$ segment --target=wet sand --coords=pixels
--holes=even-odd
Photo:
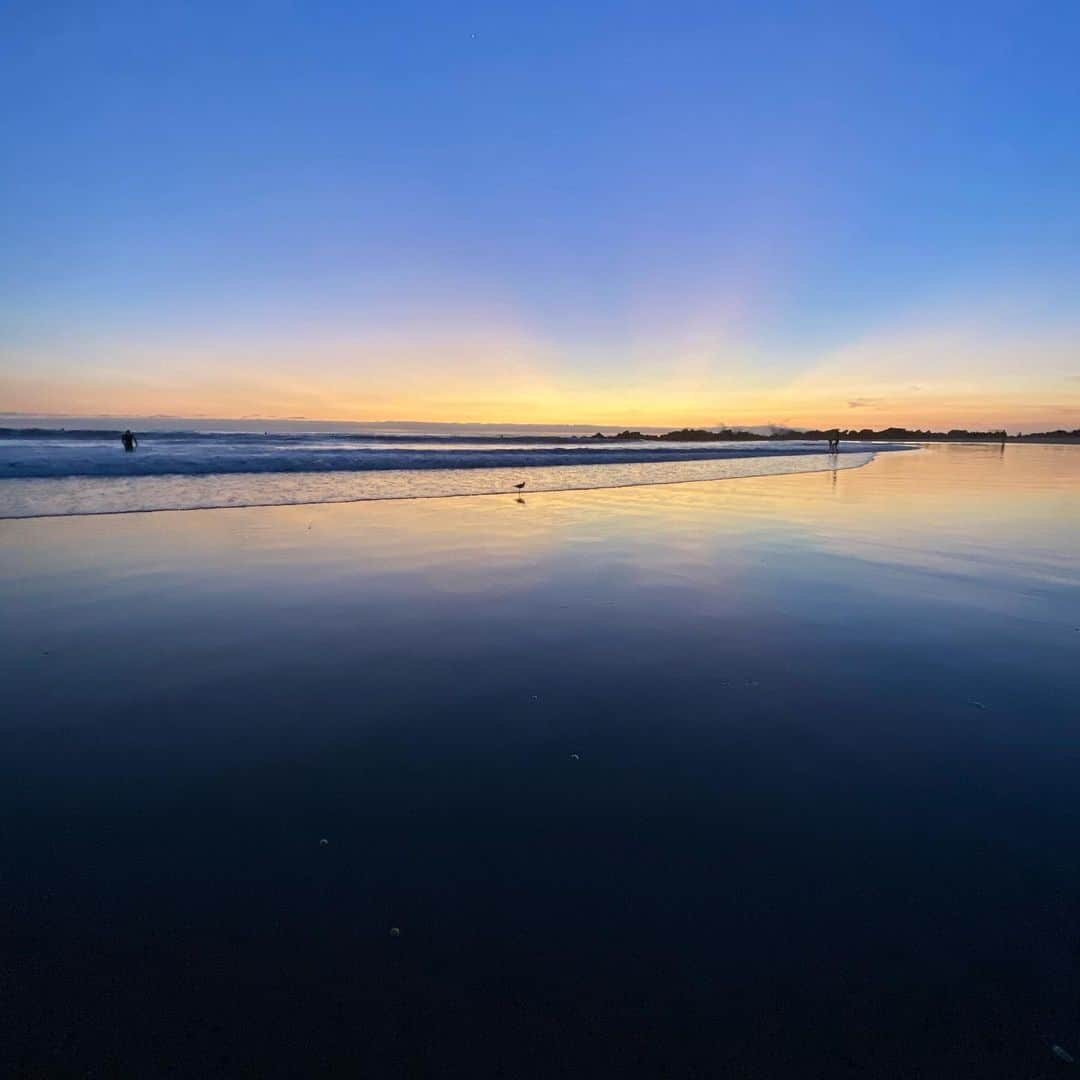
[[[135,515],[0,522],[0,644],[4,661],[0,806],[3,835],[3,1065],[14,1075],[718,1076],[1051,1077],[1062,1068],[1054,1043],[1080,1056],[1080,864],[1073,856],[1080,819],[1080,448],[943,445],[838,472],[603,491]]]

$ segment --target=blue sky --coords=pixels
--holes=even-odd
[[[0,129],[0,408],[53,412],[187,412],[371,418],[674,423],[769,422],[1080,425],[1080,82],[1080,7],[1074,4],[401,4],[14,4],[0,11],[0,91],[9,106]]]

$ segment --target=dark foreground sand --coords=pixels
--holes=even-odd
[[[606,492],[146,515],[0,523],[0,648],[4,666],[0,777],[2,1066],[10,1076],[1034,1077],[1059,1075],[1054,1043],[1080,1057],[1080,734],[1080,449],[1069,447],[940,446],[845,472]]]

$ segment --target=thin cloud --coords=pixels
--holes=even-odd
[[[864,397],[848,400],[848,407],[853,409],[872,406],[880,403],[883,399],[874,397]]]

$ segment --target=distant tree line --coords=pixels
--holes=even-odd
[[[949,441],[978,442],[1080,442],[1080,429],[1069,431],[1062,429],[1045,432],[1010,436],[1003,430],[974,431],[955,428],[946,432],[898,427],[890,427],[885,429],[835,429],[831,432],[817,429],[800,432],[792,431],[777,432],[766,437],[772,439],[825,439],[831,434],[838,434],[843,439],[866,441],[883,440],[932,442]]]
[[[1058,429],[1051,431],[1010,436],[1003,430],[971,431],[967,429],[951,429],[945,432],[897,427],[890,427],[885,429],[811,429],[807,430],[781,429],[768,434],[762,434],[725,428],[717,430],[685,428],[661,434],[648,434],[638,431],[626,430],[614,435],[605,435],[599,432],[588,438],[597,440],[697,442],[735,441],[827,440],[831,438],[864,441],[910,441],[933,442],[953,441],[974,442],[1050,442],[1059,443],[1080,442],[1080,428],[1072,430]]]
[[[715,441],[761,441],[770,437],[750,432],[722,429],[717,431],[686,428],[661,434],[646,434],[639,431],[625,430],[615,435],[606,436],[599,432],[590,437],[594,440],[658,441],[710,442]]]

